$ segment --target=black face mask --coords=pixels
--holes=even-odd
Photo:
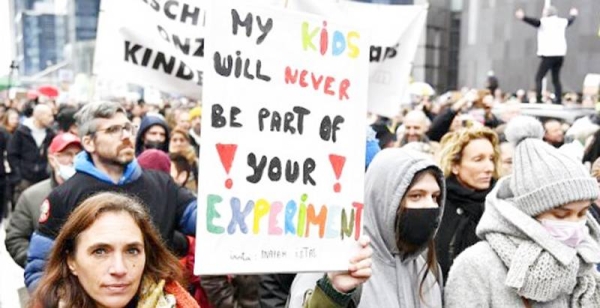
[[[152,149],[163,150],[165,145],[165,143],[164,142],[156,141],[145,141],[144,143],[144,147],[147,151],[147,149]]]
[[[421,208],[417,209],[409,208],[405,208],[396,220],[396,233],[399,243],[399,247],[402,251],[407,248],[412,251],[404,251],[406,253],[411,253],[425,245],[433,236],[439,224],[440,216],[439,218],[440,208]],[[404,249],[400,246],[406,246]],[[402,243],[407,245],[401,245]]]

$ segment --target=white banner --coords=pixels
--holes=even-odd
[[[204,54],[204,26],[206,14],[206,0],[146,1],[131,1],[103,0],[101,3],[94,61],[94,72],[98,77],[110,80],[118,80],[142,86],[150,86],[162,91],[184,95],[193,98],[200,99],[202,94],[203,74],[202,66]]]
[[[402,101],[407,95],[410,74],[421,34],[425,28],[428,5],[384,5],[334,0],[289,0],[288,7],[301,11],[311,13],[338,20],[345,20],[349,23],[366,30],[371,44],[369,59],[369,97],[368,110],[373,113],[389,117],[395,117],[399,112]]]
[[[368,37],[353,24],[345,25],[334,20],[291,10],[251,4],[247,1],[214,0],[207,18],[206,70],[205,74],[203,131],[200,161],[197,238],[195,274],[263,273],[347,270],[349,257],[358,249],[357,241],[362,231],[366,112],[368,77]]]

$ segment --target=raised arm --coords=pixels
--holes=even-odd
[[[517,18],[534,27],[540,27],[541,23],[539,19],[534,18],[525,16],[525,14],[523,10],[522,9],[518,9],[515,13],[516,18]]]
[[[575,8],[571,8],[570,13],[570,15],[568,19],[568,26],[570,26],[575,20],[578,15],[578,10]]]

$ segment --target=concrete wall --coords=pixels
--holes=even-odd
[[[487,72],[493,69],[500,82],[500,87],[506,91],[513,92],[520,88],[527,89],[534,89],[534,78],[539,62],[536,55],[537,47],[537,36],[536,29],[517,19],[513,13],[519,8],[523,8],[527,16],[540,18],[544,0],[466,0],[464,4],[461,23],[461,42],[459,70],[459,86],[483,87]],[[573,25],[567,29],[568,50],[561,74],[563,92],[574,91],[579,93],[582,89],[583,79],[587,73],[600,73],[600,38],[598,34],[600,23],[599,16],[600,0],[583,0],[565,1],[555,0],[551,3],[558,8],[560,17],[567,17],[571,6],[579,8],[579,15]],[[550,73],[548,76],[548,87],[552,90]]]

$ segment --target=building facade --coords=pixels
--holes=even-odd
[[[521,7],[527,16],[540,18],[545,0],[530,1],[471,0],[464,2],[461,17],[462,21],[460,39],[459,86],[484,87],[487,72],[492,70],[499,79],[500,87],[507,92],[514,92],[519,89],[533,89],[535,76],[540,60],[536,55],[537,49],[537,33],[535,28],[517,19],[514,12]],[[600,44],[598,12],[600,12],[600,0],[560,1],[548,1],[557,8],[560,17],[567,17],[572,4],[578,5],[579,15],[566,32],[568,48],[561,74],[563,92],[581,92],[585,75],[589,73],[600,73]],[[550,72],[547,76],[548,89],[553,91]]]
[[[64,60],[63,48],[67,42],[66,17],[64,14],[57,14],[52,4],[48,2],[28,0],[16,0],[14,3],[14,11],[15,15],[13,28],[15,32],[16,54],[16,59],[19,65],[19,70],[22,75],[32,75]]]
[[[70,71],[70,75],[81,72],[91,74],[94,43],[96,37],[100,0],[69,0],[65,1],[41,0],[12,0],[11,13],[13,20],[11,27],[14,36],[15,48],[13,52],[18,63],[20,75],[24,77],[34,75],[56,64],[69,62],[66,69]]]

